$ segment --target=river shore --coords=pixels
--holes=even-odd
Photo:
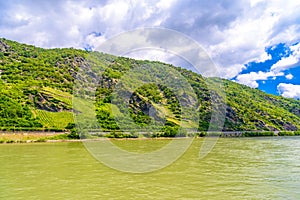
[[[78,138],[70,137],[71,136],[70,132],[65,132],[31,131],[0,131],[0,144],[23,143],[51,142],[77,142],[97,140],[142,140],[161,139],[165,139],[186,138],[184,137],[147,137],[143,134],[139,134],[139,137],[109,138],[104,135],[98,136],[92,136],[88,138],[81,138],[77,135]],[[215,137],[231,138],[238,137],[268,137],[289,136],[296,136],[300,135],[299,131],[295,132],[288,131],[276,132],[276,133],[268,131],[261,131],[263,132],[255,131],[251,132],[224,132],[216,133],[212,135],[206,133],[205,136],[209,135]],[[199,134],[194,136],[199,137]],[[189,137],[195,137],[190,135]]]

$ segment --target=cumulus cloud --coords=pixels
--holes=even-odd
[[[297,28],[290,28],[293,27],[299,27],[295,21],[290,21],[287,17],[287,15],[292,18],[299,17],[298,11],[296,10],[297,6],[291,2],[281,2],[281,3],[270,1],[259,1],[247,7],[248,4],[244,2],[243,8],[247,8],[240,13],[238,18],[230,23],[229,27],[223,30],[222,33],[224,38],[221,42],[209,46],[210,51],[217,62],[222,64],[223,67],[235,70],[239,69],[241,71],[243,68],[244,64],[251,62],[262,62],[272,58],[265,52],[265,48],[277,44],[281,42],[290,44],[295,41],[299,40],[300,36]],[[285,11],[289,9],[289,13]],[[228,76],[226,77],[230,78],[232,77]]]
[[[36,1],[22,1],[12,0],[1,8],[2,12],[3,20],[7,22],[8,19],[15,22],[17,18],[20,21],[27,21],[27,23],[13,28],[5,25],[0,27],[1,37],[4,37],[26,43],[32,44],[43,47],[80,47],[83,39],[83,36],[89,32],[88,28],[90,21],[95,14],[94,14],[93,10],[85,6],[85,3],[78,1]]]
[[[277,87],[279,93],[283,96],[289,98],[293,98],[300,99],[300,85],[288,84],[284,83],[280,83]]]
[[[96,47],[105,40],[117,34],[140,27],[166,27],[183,33],[191,37],[203,46],[221,71],[224,78],[233,78],[243,70],[248,62],[261,62],[271,58],[265,51],[266,47],[281,43],[293,44],[300,39],[300,32],[299,19],[300,15],[299,8],[300,2],[292,0],[280,1],[250,0],[242,0],[198,1],[188,0],[184,1],[176,0],[169,1],[123,0],[109,0],[105,1],[91,0],[84,1],[74,0],[63,1],[57,0],[48,1],[16,0],[0,1],[0,36],[26,43],[32,44],[43,47],[70,47],[83,48],[87,46]],[[284,60],[273,67],[281,71],[287,62],[292,65],[296,62],[299,49],[295,51],[294,59]],[[101,35],[95,35],[94,32],[101,33]],[[164,38],[159,36],[161,42]]]
[[[257,88],[259,85],[257,81],[259,80],[263,80],[264,81],[270,79],[268,78],[276,79],[276,77],[280,76],[284,76],[284,73],[282,72],[277,73],[273,72],[264,72],[260,71],[258,72],[251,72],[247,74],[242,74],[238,76],[237,76],[236,80],[237,82],[248,86],[253,88]]]
[[[289,80],[293,79],[294,76],[292,74],[288,74],[284,77],[287,77],[285,78]]]
[[[282,71],[286,70],[290,68],[292,68],[300,64],[300,43],[298,43],[298,44],[290,46],[291,53],[292,54],[287,57],[284,57],[278,61],[278,62],[273,65],[272,64],[271,70],[274,71]]]
[[[280,76],[284,76],[283,72],[291,68],[299,66],[300,62],[300,43],[296,43],[298,44],[291,45],[289,48],[291,52],[289,56],[285,57],[282,57],[279,61],[272,65],[269,71],[265,72],[253,73],[253,72],[246,74],[241,74],[236,77],[236,81],[239,83],[247,85],[251,87],[257,87],[259,86],[257,82],[257,80],[267,80],[266,77],[268,78],[272,77],[276,79],[276,76],[272,75],[275,74]],[[293,74],[288,74],[284,77],[288,80],[290,80],[294,78]],[[261,75],[263,74],[264,76]]]
[[[138,27],[159,25],[164,18],[162,13],[171,6],[163,1],[155,4],[149,1],[134,1],[120,0],[100,1],[94,0],[80,1],[76,0],[62,1],[58,0],[48,1],[12,0],[7,2],[1,1],[0,4],[1,8],[0,15],[0,29],[1,37],[4,37],[26,43],[48,48],[55,47],[71,47],[82,48],[87,44],[95,46],[99,43],[99,39],[95,37],[90,33],[97,32],[102,32],[101,40],[109,38],[115,35]]]

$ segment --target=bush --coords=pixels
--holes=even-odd
[[[244,132],[242,135],[242,136],[247,137],[257,137],[270,136],[274,136],[274,132],[270,131],[264,131],[260,132]]]
[[[67,129],[71,130],[75,128],[75,123],[68,123],[68,125],[64,128]]]
[[[55,135],[47,138],[49,140],[64,140],[68,139],[67,135],[69,134],[57,134],[59,135]]]
[[[47,130],[51,131],[56,132],[63,132],[65,130],[58,128],[50,128]]]
[[[177,125],[173,124],[169,122],[166,122],[165,126],[163,128],[163,133],[158,134],[161,135],[158,137],[173,137],[177,136],[177,133],[180,137],[180,134],[186,134],[183,132],[181,133],[179,130],[180,127]]]
[[[294,136],[295,135],[294,132],[288,131],[281,131],[277,134],[280,136]]]
[[[68,134],[67,137],[67,138],[72,139],[80,139],[79,133],[78,135],[76,129],[73,128],[71,131],[72,132]]]
[[[206,136],[206,132],[202,131],[201,132],[197,132],[196,135],[198,137],[205,137]]]
[[[127,133],[117,132],[111,132],[111,133],[104,135],[108,138],[138,138],[138,135],[136,134]]]
[[[46,138],[40,138],[34,141],[35,142],[46,142],[47,141]]]
[[[295,136],[299,136],[300,135],[300,131],[295,131],[294,134]]]

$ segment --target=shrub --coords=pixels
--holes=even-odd
[[[47,141],[46,138],[40,138],[34,141],[35,142],[46,142]]]
[[[72,132],[68,134],[67,137],[67,138],[72,139],[80,139],[79,133],[78,135],[76,129],[73,128],[71,131]]]
[[[202,131],[201,132],[197,132],[196,135],[198,137],[205,137],[206,136],[206,132]]]
[[[295,131],[294,134],[295,136],[299,136],[300,135],[300,131]]]
[[[69,129],[70,130],[75,128],[75,123],[68,123],[68,124],[65,128],[65,129]]]
[[[138,138],[138,135],[136,134],[127,133],[117,132],[111,132],[111,133],[104,135],[108,138]]]
[[[277,134],[280,136],[294,136],[295,135],[294,132],[288,131],[281,131]]]
[[[57,134],[59,135],[55,135],[47,138],[49,140],[64,140],[68,139],[67,134]]]
[[[274,136],[274,132],[270,131],[264,131],[260,132],[244,132],[242,135],[242,136],[247,137],[255,137],[270,136]]]

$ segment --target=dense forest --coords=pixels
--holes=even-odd
[[[0,38],[0,130],[48,130],[61,131],[74,127],[74,115],[82,112],[72,105],[74,95],[89,97],[90,82],[96,82],[94,105],[99,127],[105,131],[116,131],[125,129],[116,122],[121,121],[124,126],[129,128],[134,126],[143,127],[160,127],[165,136],[170,136],[179,129],[180,125],[197,128],[200,132],[208,130],[212,112],[212,99],[214,94],[218,96],[218,92],[212,93],[206,84],[212,81],[222,83],[226,94],[225,104],[226,110],[223,131],[239,131],[243,130],[254,131],[296,131],[300,129],[300,101],[273,95],[267,94],[257,89],[253,89],[230,81],[218,78],[207,78],[188,70],[160,62],[144,61],[94,52],[92,56],[90,52],[73,49],[44,49],[11,41]],[[196,103],[190,96],[188,92],[180,91],[184,95],[179,98],[172,88],[165,85],[152,83],[141,85],[131,92],[128,103],[128,108],[116,106],[114,100],[115,90],[118,84],[128,71],[136,69],[142,66],[149,66],[153,69],[162,70],[154,73],[162,73],[165,69],[181,74],[192,88],[196,96]],[[182,102],[187,105],[192,104],[197,105],[197,112],[183,111]],[[139,72],[132,72],[130,79],[140,80]],[[79,83],[84,86],[84,90],[74,91],[74,86]],[[150,74],[144,73],[142,79],[151,79]],[[86,77],[79,77],[84,70]],[[98,75],[92,72],[96,70],[102,73]],[[195,116],[199,122],[193,123]],[[125,121],[128,117],[132,121]]]

